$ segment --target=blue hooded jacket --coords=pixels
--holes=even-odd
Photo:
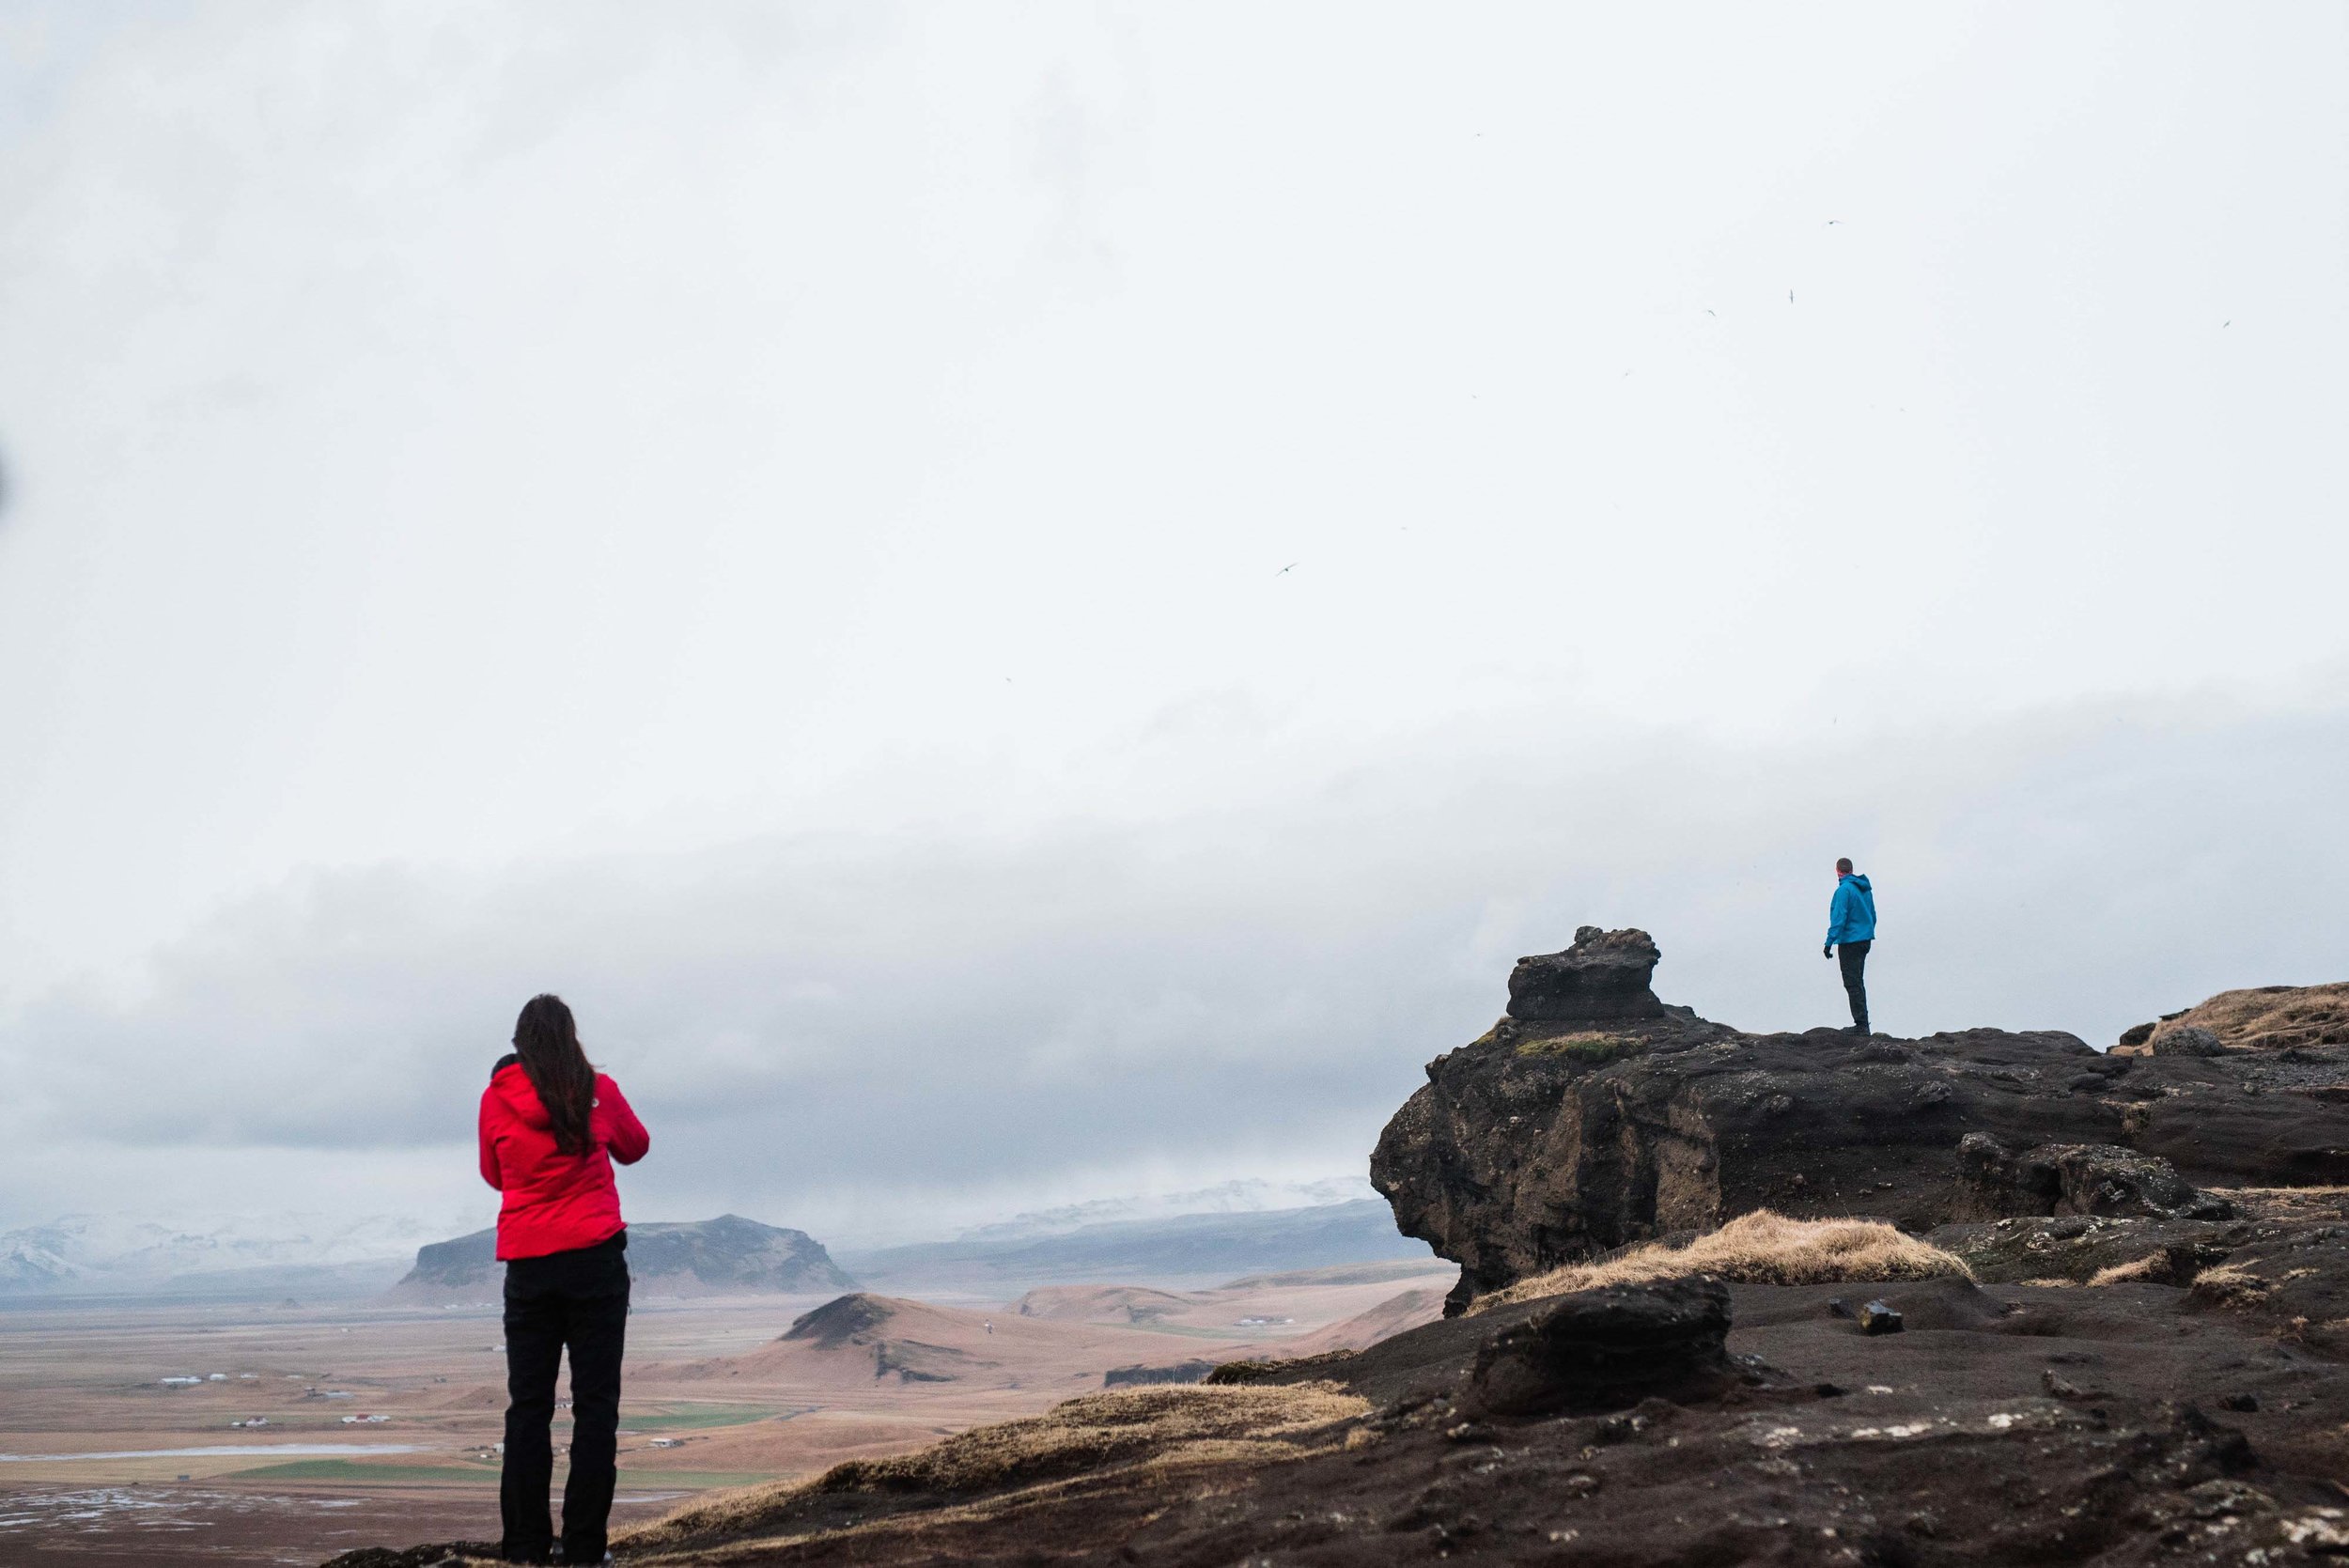
[[[1830,921],[1826,939],[1827,945],[1872,940],[1875,933],[1876,915],[1870,881],[1865,875],[1846,874],[1840,878],[1830,908]]]

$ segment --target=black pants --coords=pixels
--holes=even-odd
[[[625,1260],[626,1234],[622,1232],[597,1246],[507,1263],[504,1309],[509,1391],[501,1491],[502,1555],[507,1561],[544,1562],[552,1547],[549,1496],[552,1467],[551,1431],[559,1360],[568,1345],[570,1359],[573,1426],[569,1473],[564,1493],[562,1540],[567,1563],[599,1563],[605,1552],[608,1517],[615,1483],[616,1428],[630,1281]]]
[[[1869,1031],[1868,1004],[1864,984],[1864,966],[1872,944],[1870,940],[1841,943],[1837,950],[1843,985],[1847,994],[1855,1025],[1862,1033]]]

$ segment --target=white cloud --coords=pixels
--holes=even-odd
[[[1663,993],[1750,1029],[1838,1022],[1841,991],[1815,954],[1835,853],[1852,853],[1877,875],[1885,924],[1874,972],[1879,1024],[1909,1033],[1983,1024],[2071,1028],[2092,1039],[2227,986],[2336,978],[2331,891],[2349,868],[2329,821],[2349,733],[2341,714],[2215,713],[2189,726],[2082,707],[2009,727],[1913,739],[1898,750],[1718,748],[1632,728],[1580,724],[1581,760],[1525,740],[1548,715],[1523,713],[1514,745],[1435,733],[1398,756],[1345,758],[1321,786],[1248,812],[1056,831],[994,845],[930,838],[753,841],[696,853],[540,862],[477,877],[401,871],[319,874],[246,903],[161,955],[143,995],[52,994],[0,1028],[18,1141],[53,1149],[181,1150],[192,1173],[266,1150],[413,1172],[428,1150],[464,1172],[474,1100],[521,1000],[544,987],[572,999],[590,1044],[655,1128],[656,1157],[629,1182],[663,1208],[863,1215],[916,1194],[967,1188],[1016,1203],[1146,1170],[1348,1169],[1434,1054],[1471,1038],[1499,1012],[1512,958],[1562,945],[1582,922],[1645,924],[1664,945]]]

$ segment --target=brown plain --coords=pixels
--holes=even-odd
[[[504,1404],[502,1330],[494,1309],[428,1310],[378,1303],[330,1308],[241,1306],[32,1307],[0,1312],[0,1453],[66,1457],[0,1462],[0,1561],[96,1568],[162,1561],[251,1561],[259,1554],[315,1561],[356,1545],[494,1535]],[[856,1324],[838,1335],[786,1339],[796,1320],[828,1304],[821,1298],[763,1297],[641,1302],[630,1322],[615,1523],[661,1515],[705,1493],[812,1477],[842,1462],[879,1463],[974,1427],[1019,1421],[1100,1389],[1111,1368],[1282,1355],[1358,1343],[1436,1317],[1451,1268],[1432,1259],[1417,1276],[1330,1269],[1250,1281],[1218,1291],[1172,1292],[1128,1286],[1055,1287],[1030,1303],[1050,1315],[1021,1315],[1019,1304],[952,1306],[879,1296],[849,1296]],[[341,1456],[287,1453],[284,1445],[398,1445],[413,1452]],[[95,1454],[201,1449],[228,1452],[101,1459]],[[164,1388],[163,1376],[206,1377],[195,1387]],[[558,1413],[557,1448],[568,1436],[568,1412]]]

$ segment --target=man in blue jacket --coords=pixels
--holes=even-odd
[[[1865,962],[1872,944],[1876,916],[1869,877],[1855,873],[1851,859],[1837,860],[1838,884],[1830,905],[1830,921],[1822,955],[1840,956],[1843,981],[1848,996],[1854,1021],[1851,1032],[1864,1036],[1871,1032],[1863,975]]]

